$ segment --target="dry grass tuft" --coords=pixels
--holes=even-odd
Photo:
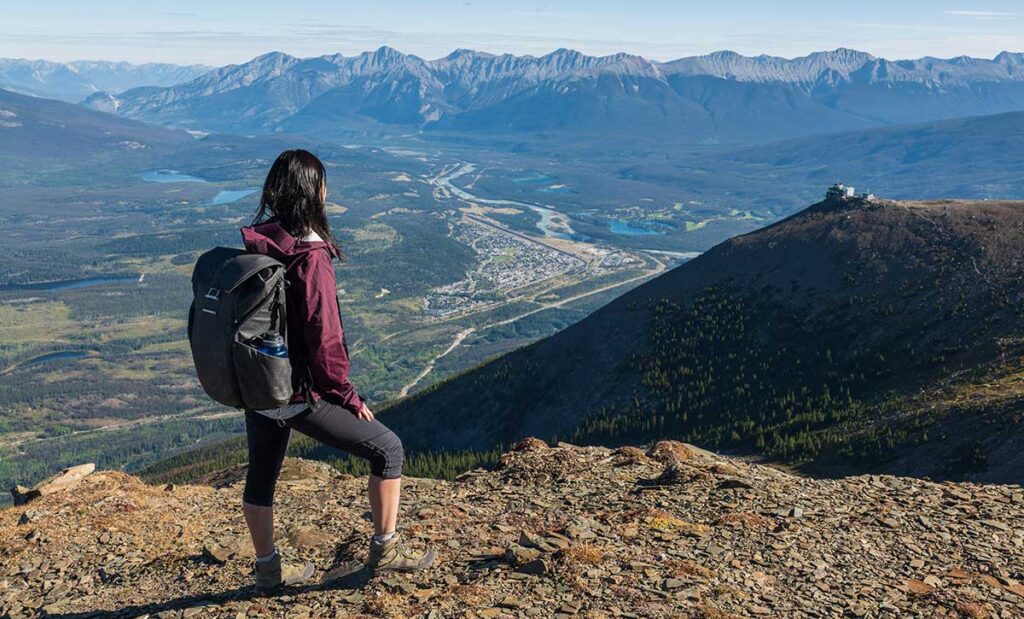
[[[604,562],[609,555],[608,551],[604,548],[591,544],[578,544],[565,549],[561,550],[556,553],[556,558],[571,564],[582,565],[598,565]]]
[[[648,511],[646,517],[641,520],[651,528],[658,531],[671,532],[681,532],[702,535],[710,532],[710,528],[706,525],[688,522],[672,515],[662,510],[653,509]]]
[[[774,525],[772,520],[762,515],[750,512],[733,512],[721,516],[716,522],[716,524],[736,524],[745,529],[759,529],[761,530],[770,528]]]
[[[681,578],[691,578],[696,577],[709,580],[716,576],[716,572],[712,570],[691,561],[676,561],[669,564],[669,567],[674,577]]]

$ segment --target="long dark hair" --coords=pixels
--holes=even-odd
[[[292,235],[301,238],[315,231],[322,239],[334,248],[339,257],[338,244],[331,232],[327,217],[323,191],[326,181],[325,166],[316,156],[306,150],[295,149],[282,152],[273,163],[264,183],[259,209],[254,219],[253,226],[273,218]]]

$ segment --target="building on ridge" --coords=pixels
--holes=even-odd
[[[855,188],[851,186],[846,186],[841,182],[837,182],[826,190],[825,196],[826,200],[833,199],[846,199],[855,197]]]

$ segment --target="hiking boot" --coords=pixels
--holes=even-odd
[[[395,533],[388,541],[381,542],[371,539],[367,566],[376,572],[389,571],[409,572],[423,570],[432,566],[437,555],[432,549],[422,553],[413,552],[404,546],[399,533]]]
[[[280,554],[275,552],[274,558],[264,562],[257,561],[255,567],[256,590],[263,592],[270,592],[278,590],[284,587],[301,583],[311,578],[314,572],[314,567],[312,563],[296,564],[282,563]]]

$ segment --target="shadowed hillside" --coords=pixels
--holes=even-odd
[[[1021,348],[1024,204],[1010,203],[826,201],[768,228],[723,243],[701,257],[630,292],[567,330],[396,404],[382,415],[412,450],[484,448],[530,435],[612,444],[666,437],[798,463],[817,471],[888,470],[926,476],[1021,481]],[[1006,386],[991,394],[993,380]]]
[[[42,178],[48,180],[61,178],[61,174],[88,166],[98,175],[111,175],[109,170],[124,166],[144,167],[171,150],[188,146],[193,140],[184,131],[171,131],[139,122],[116,117],[59,101],[26,96],[0,89],[0,185],[18,185]]]

